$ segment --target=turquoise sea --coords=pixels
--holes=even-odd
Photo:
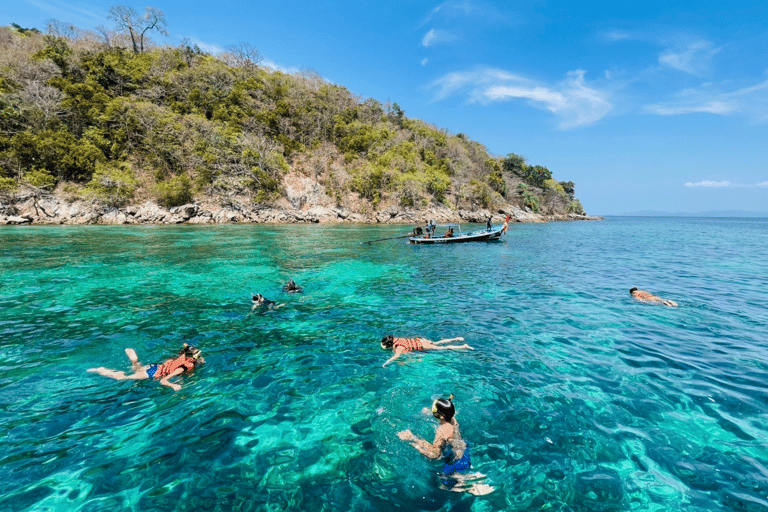
[[[306,510],[319,511],[768,511],[768,219],[608,218],[604,221],[513,225],[501,243],[409,247],[402,239],[365,245],[360,242],[404,234],[406,226],[292,225],[159,226],[4,227],[0,236],[0,511],[37,511]],[[441,489],[438,462],[428,460],[396,437],[406,427],[431,440],[436,422],[420,409],[453,392],[463,435],[470,444],[473,466],[496,491],[483,497]],[[144,363],[161,362],[185,342],[202,347],[207,364],[182,379],[179,393],[150,381],[114,381],[85,371],[94,366],[130,370],[123,348],[134,347]],[[462,336],[477,350],[408,354],[386,368],[379,338],[388,333],[434,339]],[[678,309],[637,302],[628,296],[633,285],[676,301]],[[251,291],[285,304],[279,309],[251,312]],[[284,294],[280,288],[291,277],[306,289],[303,294]]]

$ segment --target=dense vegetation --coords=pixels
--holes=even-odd
[[[130,8],[112,7],[116,30],[84,31],[52,21],[45,32],[16,26],[0,27],[0,193],[9,194],[22,188],[58,192],[117,206],[150,198],[169,207],[205,197],[221,202],[246,201],[268,204],[280,199],[284,177],[295,171],[317,181],[337,204],[372,210],[393,205],[421,208],[438,202],[461,208],[493,208],[512,203],[542,213],[583,212],[571,182],[557,182],[546,167],[528,165],[520,155],[491,156],[483,145],[406,116],[398,105],[357,98],[343,87],[326,82],[314,72],[290,74],[260,66],[258,51],[242,44],[214,57],[185,42],[179,47],[157,47],[146,38],[149,29],[163,32],[166,24],[161,12],[153,10],[155,26],[136,26],[141,19]]]

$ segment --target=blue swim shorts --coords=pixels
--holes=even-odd
[[[449,475],[457,471],[467,470],[471,468],[471,462],[470,457],[469,444],[467,444],[466,448],[463,455],[460,459],[451,460],[451,458],[447,459],[441,471],[445,475]]]

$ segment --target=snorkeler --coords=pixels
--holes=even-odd
[[[132,364],[133,374],[128,375],[123,371],[112,370],[102,367],[88,369],[87,371],[118,380],[141,380],[150,379],[159,380],[160,384],[170,387],[176,391],[181,389],[180,385],[169,382],[169,379],[193,370],[197,365],[206,362],[201,356],[201,350],[185,343],[176,357],[168,359],[160,364],[141,365],[134,349],[126,347],[125,352]]]
[[[270,309],[276,309],[283,306],[284,304],[277,305],[275,301],[270,300],[260,294],[252,294],[252,311],[262,306],[266,306]]]
[[[436,350],[461,350],[465,349],[474,350],[469,344],[444,346],[441,344],[457,341],[464,341],[463,337],[444,339],[434,342],[425,338],[418,337],[414,338],[396,338],[392,335],[387,335],[381,339],[381,346],[385,349],[394,349],[394,355],[383,364],[383,367],[398,358],[404,353],[413,351]]]
[[[679,305],[675,302],[670,300],[663,299],[646,291],[640,290],[636,287],[632,287],[629,291],[631,296],[639,300],[650,302],[658,302],[664,305],[671,307],[676,307]]]
[[[285,292],[298,293],[302,292],[303,288],[297,285],[293,279],[290,279],[288,283],[284,286],[282,290]]]
[[[475,495],[484,495],[494,491],[493,487],[483,483],[476,483],[470,481],[486,476],[480,473],[468,474],[462,472],[471,469],[469,446],[461,436],[459,425],[455,417],[456,410],[452,401],[453,394],[447,399],[439,398],[433,402],[431,413],[440,422],[436,430],[434,440],[431,444],[426,440],[415,435],[409,430],[399,432],[398,437],[403,441],[407,442],[423,455],[431,459],[443,458],[441,482],[447,489],[458,492],[468,492]],[[428,414],[430,409],[424,408],[423,412]]]

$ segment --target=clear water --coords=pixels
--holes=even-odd
[[[501,243],[411,247],[400,240],[361,245],[361,241],[403,234],[403,226],[10,227],[0,230],[0,511],[304,510],[759,511],[768,510],[768,294],[768,221],[751,219],[608,219],[603,222],[514,225]],[[481,497],[441,490],[436,473],[440,467],[397,439],[396,432],[408,427],[425,438],[432,435],[435,421],[419,412],[436,397],[454,393],[464,437],[472,444],[473,465],[496,491]],[[124,347],[134,347],[144,362],[162,361],[186,341],[203,348],[208,364],[182,379],[179,393],[152,382],[113,381],[84,371],[93,365],[128,370]],[[477,351],[410,354],[383,370],[388,355],[377,342],[386,333],[442,338],[462,335]],[[679,309],[643,304],[628,296],[633,285],[679,302]],[[286,306],[250,314],[250,292],[260,292]],[[306,289],[301,295],[282,294],[280,287],[290,276]]]

